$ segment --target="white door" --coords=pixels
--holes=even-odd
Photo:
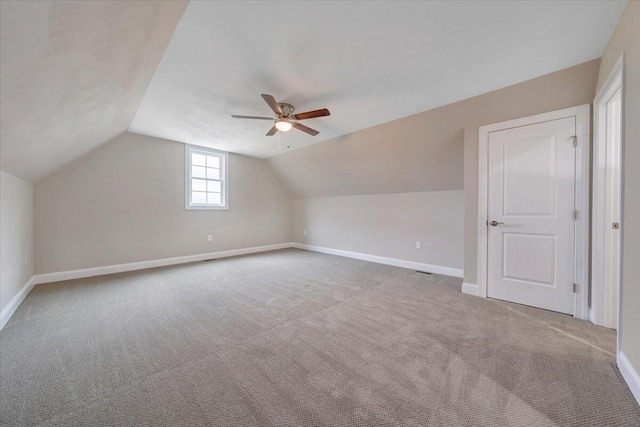
[[[575,238],[574,222],[575,196],[575,169],[576,155],[573,141],[576,134],[576,120],[575,116],[503,130],[490,132],[488,142],[488,237],[487,296],[569,314],[574,314]]]

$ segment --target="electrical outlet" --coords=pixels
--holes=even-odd
[[[305,235],[303,236],[307,236],[307,230],[304,230],[303,234]]]
[[[212,235],[208,235],[207,239],[210,243],[212,240]]]
[[[24,264],[27,265],[28,265],[28,254],[29,253],[25,252],[24,257]]]
[[[12,271],[15,273],[16,272],[17,262],[16,258],[13,258],[12,261]]]
[[[420,249],[422,248],[422,244],[421,241],[416,241],[416,249]]]

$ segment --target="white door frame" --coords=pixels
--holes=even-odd
[[[603,241],[605,230],[612,225],[605,223],[606,217],[598,214],[606,210],[607,201],[606,174],[599,173],[607,161],[606,150],[607,146],[606,105],[619,89],[621,94],[621,150],[624,146],[624,53],[618,59],[609,75],[594,100],[594,133],[593,156],[592,240],[592,253],[591,258],[592,272],[592,291],[590,320],[597,325],[613,327],[607,320],[607,315],[613,304],[617,304],[618,320],[620,326],[621,304],[620,306],[620,288],[616,291],[609,280],[599,280],[604,278],[605,258]],[[622,158],[621,154],[619,168],[622,176]],[[618,254],[618,261],[621,261],[621,244]],[[620,200],[622,203],[622,187],[620,187]],[[621,235],[623,225],[621,221],[620,230]],[[618,295],[617,301],[613,301],[616,294]]]
[[[488,140],[491,132],[513,128],[570,117],[576,117],[576,135],[577,139],[576,156],[576,181],[575,204],[577,212],[577,218],[575,222],[575,276],[576,290],[574,301],[574,316],[581,319],[588,319],[588,304],[589,286],[588,282],[589,250],[589,204],[590,188],[589,184],[590,166],[590,104],[579,106],[488,125],[479,127],[479,173],[478,196],[478,221],[477,225],[478,239],[477,269],[478,279],[478,296],[487,298],[488,230]]]

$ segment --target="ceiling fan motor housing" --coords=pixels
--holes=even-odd
[[[280,118],[285,118],[290,120],[293,119],[293,114],[294,108],[291,104],[285,103],[278,103],[278,104],[283,112],[282,117]]]

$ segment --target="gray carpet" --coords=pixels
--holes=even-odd
[[[298,250],[282,251],[36,286],[0,334],[1,425],[86,426],[435,426],[446,425],[459,426],[623,426],[640,425],[640,410],[615,366],[615,332],[560,314],[461,294],[459,279]]]

